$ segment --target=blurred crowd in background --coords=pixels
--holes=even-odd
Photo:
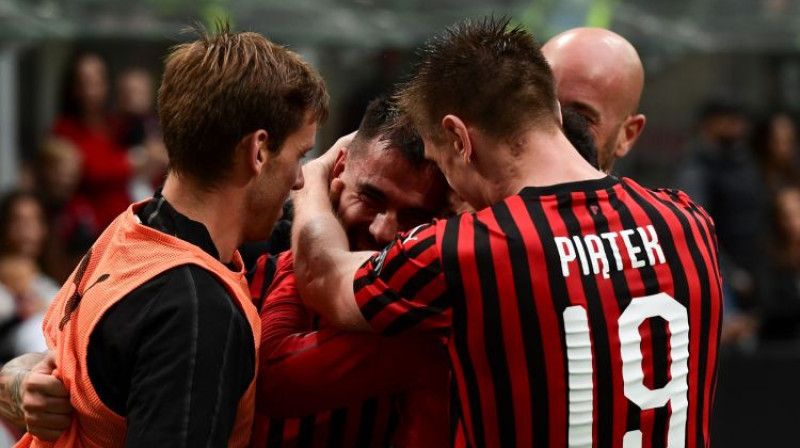
[[[41,327],[44,312],[62,284],[104,228],[131,203],[151,196],[162,181],[167,167],[167,159],[155,111],[155,80],[145,69],[127,68],[115,79],[109,79],[107,65],[103,58],[94,53],[81,53],[73,58],[63,78],[59,115],[32,159],[24,163],[17,187],[3,193],[0,203],[0,355],[4,360],[21,353],[46,350]]]

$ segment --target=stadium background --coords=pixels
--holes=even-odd
[[[735,112],[740,122],[735,144],[748,149],[750,169],[765,176],[758,161],[769,149],[757,136],[761,121],[777,112],[786,112],[792,136],[796,111],[800,110],[800,2],[789,0],[524,0],[0,0],[0,196],[21,189],[39,190],[41,152],[59,114],[62,80],[74,55],[89,52],[98,54],[106,63],[110,85],[109,106],[116,109],[115,79],[133,68],[142,69],[157,81],[167,48],[190,37],[180,31],[196,21],[210,26],[219,17],[229,17],[235,29],[259,32],[298,51],[322,73],[331,94],[331,118],[321,131],[317,150],[325,149],[340,135],[354,129],[368,100],[402,78],[414,58],[413,49],[430,35],[464,16],[507,15],[533,31],[542,42],[566,29],[582,25],[610,28],[630,40],[640,53],[647,75],[640,109],[647,117],[647,126],[633,151],[613,168],[616,174],[634,177],[647,186],[681,187],[684,175],[692,166],[702,111]],[[745,300],[733,293],[726,319],[726,340],[717,395],[713,442],[715,447],[797,446],[795,425],[800,419],[800,387],[796,383],[800,375],[800,268],[796,263],[778,280],[774,279],[775,247],[790,245],[775,228],[789,227],[800,218],[800,204],[782,213],[773,208],[776,193],[753,184],[753,199],[763,205],[764,217],[757,235],[764,267],[756,276],[757,283],[768,286],[787,279],[794,288],[776,295],[775,288],[762,288]],[[16,310],[20,304],[0,304],[0,336],[35,313]],[[0,284],[14,282],[15,257],[0,252]],[[716,220],[746,220],[747,207],[735,208]],[[60,282],[59,275],[43,262],[36,269]],[[791,155],[786,163],[797,166],[797,142],[790,139]],[[775,312],[782,316],[782,331],[770,331]],[[4,342],[0,351],[7,357],[15,352]],[[38,264],[49,248],[43,247],[34,261]],[[726,171],[724,162],[711,168]],[[45,247],[55,238],[42,237]],[[51,236],[58,224],[49,222]]]

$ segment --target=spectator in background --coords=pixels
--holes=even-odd
[[[162,184],[167,169],[167,152],[162,140],[161,132],[154,106],[155,100],[155,88],[153,78],[145,69],[134,68],[125,71],[118,77],[116,82],[117,92],[116,109],[113,121],[116,138],[119,143],[136,153],[135,158],[149,160],[145,169],[134,177],[129,187],[129,194],[134,201],[145,199],[153,195],[154,189]]]
[[[147,158],[143,154],[132,152],[116,141],[108,115],[108,82],[105,62],[97,54],[84,54],[77,57],[71,65],[67,73],[62,90],[61,114],[56,121],[53,130],[54,135],[68,140],[75,145],[83,159],[83,172],[79,190],[88,200],[102,229],[129,205],[128,186],[135,172],[147,169]]]
[[[689,144],[688,150],[690,159],[679,174],[679,186],[705,208],[715,220],[721,259],[720,263],[725,281],[726,323],[738,328],[739,310],[746,311],[754,310],[760,303],[765,253],[762,249],[767,210],[766,189],[757,165],[747,144],[747,138],[750,124],[742,106],[730,99],[710,99],[701,107],[697,134]],[[731,339],[748,338],[750,330],[733,332]]]
[[[797,126],[793,116],[783,110],[770,115],[757,126],[754,131],[753,148],[767,186],[774,192],[786,186],[794,184],[800,180],[800,158],[798,158],[797,141]]]
[[[45,142],[36,157],[36,181],[39,196],[42,201],[49,230],[43,258],[43,267],[50,276],[59,282],[64,282],[81,258],[90,247],[101,230],[89,201],[78,190],[82,168],[82,158],[73,144],[63,139],[51,138]]]
[[[5,357],[28,352],[47,350],[41,329],[42,320],[44,312],[59,290],[59,285],[42,273],[38,261],[41,255],[47,232],[43,208],[36,196],[31,193],[17,191],[9,193],[0,202],[0,321],[2,321],[2,340],[0,347]]]
[[[773,265],[770,270],[770,280],[767,284],[767,292],[762,315],[761,337],[765,340],[775,340],[796,339],[800,334],[800,186],[796,184],[780,188],[774,198],[773,228],[771,244]]]

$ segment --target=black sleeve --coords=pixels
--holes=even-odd
[[[90,377],[102,401],[113,410],[127,419],[128,428],[127,447],[186,446],[227,446],[236,416],[239,401],[254,376],[255,357],[252,331],[246,319],[222,285],[208,272],[196,266],[190,265],[172,269],[148,282],[118,302],[101,320],[91,336],[88,357]]]

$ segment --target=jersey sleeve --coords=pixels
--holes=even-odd
[[[322,325],[320,330],[315,329],[315,315],[304,306],[297,289],[291,254],[287,252],[279,257],[275,277],[269,289],[261,311],[262,327],[262,340],[256,404],[256,412],[273,417],[298,417],[351,405],[372,397],[412,390],[412,397],[435,397],[447,390],[445,386],[432,388],[429,383],[440,385],[442,376],[446,377],[448,370],[446,351],[439,338],[429,334],[410,334],[395,338],[384,338],[373,333],[348,333]],[[428,422],[417,422],[409,427],[409,437],[424,431]],[[447,403],[446,397],[435,404]],[[425,372],[424,378],[419,377],[420,372]]]
[[[437,242],[436,222],[419,226],[405,234],[399,236],[382,251],[372,256],[356,273],[354,281],[354,292],[356,301],[364,317],[374,329],[386,335],[392,335],[412,329],[419,330],[429,330],[444,333],[448,331],[451,324],[451,301],[448,295]]]
[[[293,259],[290,252],[284,252],[278,258],[274,277],[264,297],[260,313],[262,327],[261,359],[266,360],[271,358],[276,351],[287,353],[306,348],[310,342],[304,341],[313,328],[313,315],[305,306],[300,297],[296,284],[293,268]]]

